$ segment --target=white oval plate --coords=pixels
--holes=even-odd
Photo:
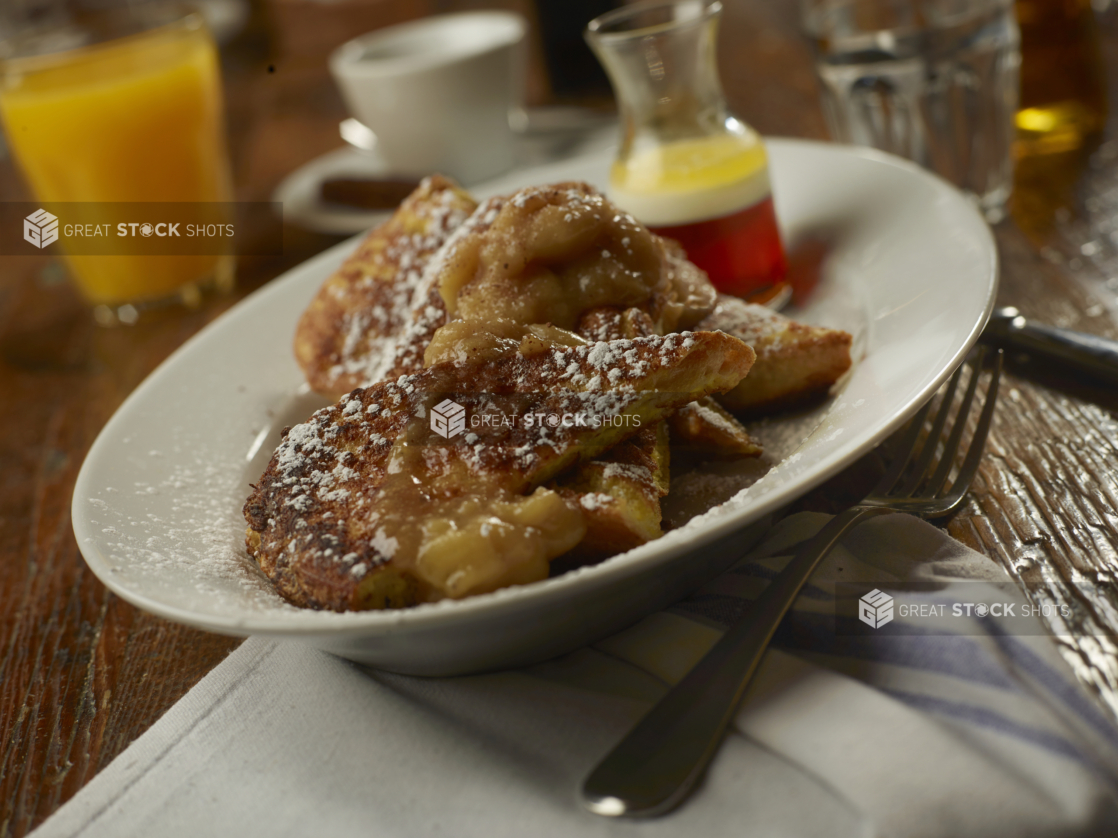
[[[941,384],[975,342],[992,309],[997,277],[996,250],[988,227],[956,189],[903,161],[864,149],[773,139],[769,143],[778,213],[790,250],[810,240],[829,243],[819,287],[798,317],[854,332],[857,364],[834,399],[807,416],[768,423],[765,432],[782,461],[753,486],[658,540],[602,563],[548,580],[461,601],[449,601],[396,611],[338,614],[298,609],[280,600],[245,553],[242,503],[278,441],[282,427],[304,420],[322,401],[307,392],[290,348],[296,320],[319,286],[353,249],[353,240],[320,254],[249,297],[184,345],[128,398],[92,446],[77,481],[71,513],[79,546],[91,569],[112,591],[144,610],[207,630],[236,635],[262,634],[299,640],[366,664],[415,674],[446,675],[516,665],[551,656],[594,640],[680,598],[740,556],[772,513],[848,465],[894,431]],[[599,153],[507,176],[475,191],[480,197],[522,185],[577,178],[603,185],[610,155]]]

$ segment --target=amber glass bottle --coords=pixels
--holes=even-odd
[[[1016,118],[1018,156],[1075,150],[1102,131],[1107,117],[1107,94],[1098,33],[1090,0],[1016,0],[1016,9],[1021,36],[1022,61],[1020,106]]]

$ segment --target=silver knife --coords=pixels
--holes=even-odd
[[[1095,335],[1028,321],[1013,306],[994,309],[980,340],[1010,351],[1024,352],[1100,381],[1118,386],[1118,342]]]

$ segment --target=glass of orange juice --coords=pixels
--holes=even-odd
[[[174,202],[183,206],[230,204],[232,189],[224,132],[220,71],[216,48],[202,17],[196,12],[162,4],[143,4],[74,17],[68,25],[45,32],[29,32],[0,44],[0,113],[12,153],[37,201],[81,206],[83,220],[115,221],[121,207],[136,203]],[[232,254],[133,255],[124,240],[111,255],[64,254],[74,280],[101,322],[131,321],[143,307],[174,301],[196,304],[205,288],[230,289],[233,282],[234,260]],[[104,219],[90,218],[102,204]]]

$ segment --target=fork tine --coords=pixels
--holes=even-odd
[[[1004,356],[1004,352],[1000,349],[996,351],[983,407],[963,463],[950,492],[937,501],[937,509],[935,513],[929,513],[924,517],[939,517],[953,511],[961,502],[968,490],[984,452],[985,444],[994,411]],[[976,379],[981,368],[976,366]],[[964,419],[964,414],[960,414],[960,420]]]
[[[936,469],[924,490],[926,495],[937,495],[945,485],[950,474],[972,406],[977,387],[985,362],[987,351],[986,346],[981,346],[972,365],[972,371],[968,386],[948,438],[945,443],[942,456]]]
[[[954,398],[965,364],[961,364],[952,375],[942,395],[940,405],[930,430],[925,438],[924,444],[910,477],[895,492],[891,490],[890,494],[901,497],[911,497],[920,486],[929,467],[934,458],[942,432],[952,408]],[[969,401],[963,410],[969,409]]]
[[[876,496],[891,494],[902,479],[906,468],[916,450],[920,432],[923,428],[935,399],[933,395],[917,412],[906,427],[904,437],[893,446],[895,455],[886,472],[875,486],[870,494]],[[935,446],[944,425],[961,373],[962,365],[959,366],[949,380],[931,432],[927,437],[920,461],[915,471],[915,475],[909,482],[918,483],[935,451]],[[900,491],[899,496],[908,497],[917,486],[907,485]]]
[[[931,407],[931,399],[918,410],[909,423],[903,437],[894,447],[895,453],[893,460],[885,473],[871,492],[871,495],[882,495],[887,493],[900,479],[914,452],[920,431],[924,424]]]

